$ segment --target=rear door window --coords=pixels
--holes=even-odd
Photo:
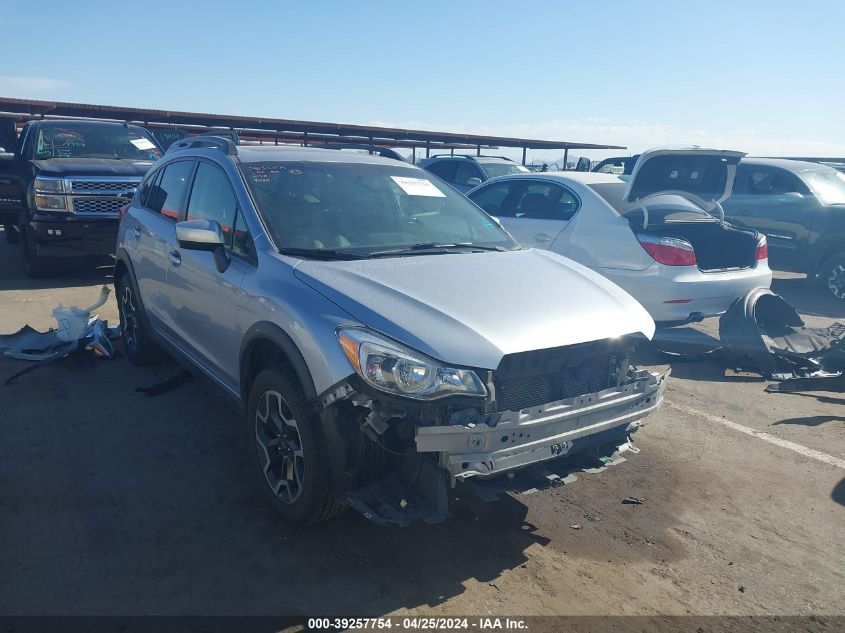
[[[740,185],[740,192],[751,195],[780,195],[794,192],[808,194],[809,190],[803,182],[795,175],[785,170],[768,167],[751,167]]]
[[[138,194],[141,205],[142,206],[149,209],[152,199],[152,193],[161,177],[163,170],[158,170],[152,173],[151,173],[149,177],[145,179]]]
[[[510,183],[501,183],[493,184],[478,191],[471,196],[472,201],[486,212],[494,216],[499,216],[502,210],[502,206],[506,199],[510,190]]]
[[[444,160],[433,163],[425,169],[430,172],[449,183],[456,183],[455,178],[458,165],[456,161],[448,160]]]
[[[468,186],[470,185],[469,180],[476,177],[479,180],[483,180],[483,175],[479,168],[474,163],[463,162],[458,165],[455,180],[455,184]]]
[[[153,186],[147,195],[147,201],[146,208],[158,213],[174,221],[178,220],[181,211],[187,194],[188,184],[194,165],[193,161],[186,160],[170,163],[162,168],[161,176]]]
[[[226,173],[218,167],[206,162],[200,162],[195,176],[187,209],[187,220],[201,219],[214,220],[218,222],[226,238],[225,246],[231,250],[237,207],[237,201]]]
[[[538,182],[529,184],[522,192],[521,196],[516,203],[514,216],[518,218],[567,221],[572,218],[578,207],[578,202],[574,195],[562,187],[551,183]]]

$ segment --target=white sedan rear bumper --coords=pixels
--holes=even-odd
[[[624,289],[642,304],[656,322],[679,322],[719,315],[725,312],[735,300],[756,288],[770,286],[772,275],[767,263],[763,260],[750,269],[718,272],[703,272],[694,266],[667,266],[656,263],[644,270],[596,269],[600,273]]]

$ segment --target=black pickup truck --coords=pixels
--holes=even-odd
[[[151,166],[164,152],[146,129],[137,126],[99,121],[67,120],[38,120],[25,123],[13,151],[0,152],[0,222],[4,227],[8,242],[21,242],[27,274],[31,277],[40,277],[62,270],[55,258],[114,254],[119,209],[131,199],[139,182]]]
[[[829,166],[813,162],[785,159],[747,158],[742,159],[737,169],[732,196],[723,203],[726,219],[735,226],[753,228],[767,235],[769,263],[773,269],[803,273],[819,279],[827,290],[838,299],[845,300],[845,174]]]

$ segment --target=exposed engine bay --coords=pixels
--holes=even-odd
[[[668,372],[652,372],[636,369],[628,360],[638,339],[625,337],[570,346],[505,355],[496,370],[475,370],[485,383],[487,398],[452,397],[433,402],[421,402],[380,393],[354,376],[323,395],[320,407],[332,463],[344,465],[333,472],[334,494],[376,523],[404,525],[418,519],[436,523],[447,519],[449,493],[459,482],[508,480],[517,471],[532,468],[553,468],[561,473],[577,466],[599,464],[599,458],[625,450],[641,419],[659,407]]]

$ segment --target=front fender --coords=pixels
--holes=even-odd
[[[242,341],[240,353],[240,385],[241,397],[245,404],[248,397],[248,383],[249,371],[248,362],[252,351],[257,343],[264,340],[268,340],[281,349],[291,364],[302,386],[306,396],[310,400],[314,400],[317,394],[311,373],[302,353],[289,334],[276,324],[266,321],[262,321],[254,324],[246,331]]]

